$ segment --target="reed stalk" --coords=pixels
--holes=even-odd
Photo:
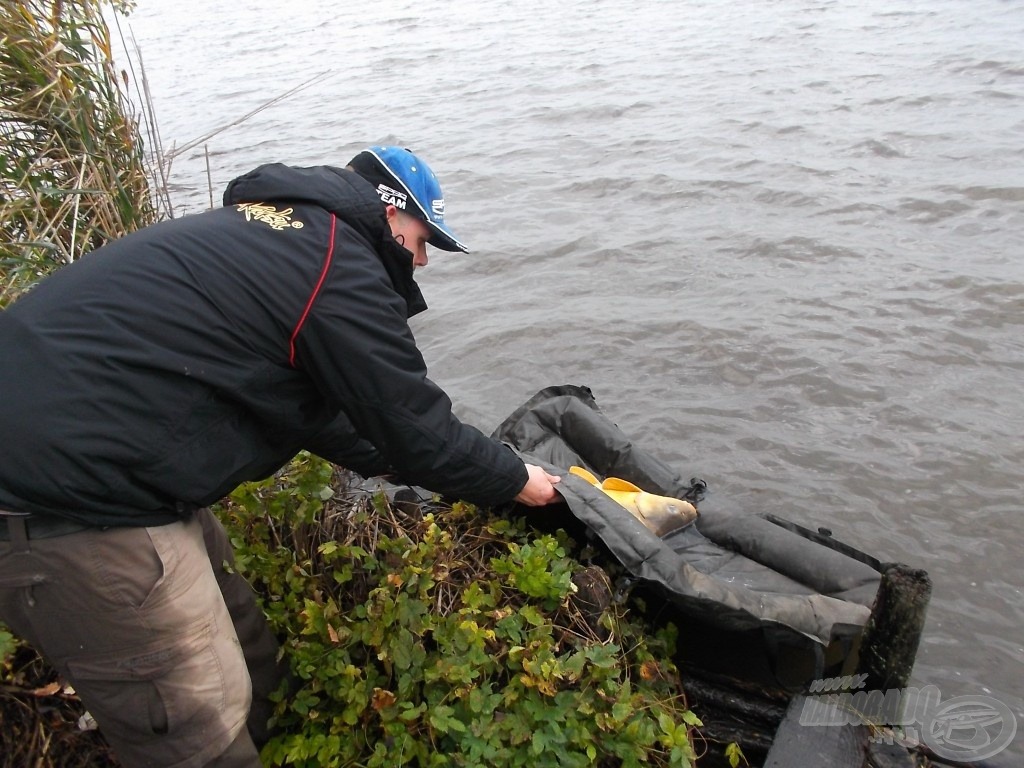
[[[42,277],[110,240],[158,220],[160,214],[152,198],[139,122],[127,96],[128,75],[117,71],[111,52],[110,36],[98,0],[4,0],[0,5],[0,252],[0,309]]]

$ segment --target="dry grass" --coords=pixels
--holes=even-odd
[[[95,0],[4,0],[0,8],[0,234],[0,308],[46,274],[110,240],[156,220],[159,214],[152,200],[138,124],[125,93],[128,77],[115,71],[108,29]]]
[[[98,730],[84,730],[78,723],[86,712],[77,695],[59,679],[53,669],[29,648],[23,646],[0,666],[4,673],[0,680],[0,768],[112,768],[118,764]]]

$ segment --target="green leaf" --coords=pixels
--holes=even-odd
[[[735,742],[731,742],[725,746],[725,755],[731,768],[738,768],[741,761],[748,764],[748,762],[739,745]]]
[[[702,727],[703,725],[702,721],[691,711],[688,710],[682,713],[682,718],[684,722],[691,726]]]
[[[428,717],[430,723],[434,728],[443,733],[454,732],[466,732],[466,726],[460,721],[453,717],[454,713],[454,708],[445,705],[441,705],[434,708],[430,713]]]
[[[8,658],[13,655],[18,646],[18,642],[10,632],[5,629],[4,625],[0,624],[0,669],[2,669]]]
[[[328,556],[335,553],[338,549],[338,544],[334,541],[328,541],[321,545],[318,549],[319,553],[322,555]]]
[[[620,700],[613,705],[612,710],[612,715],[614,719],[621,722],[625,722],[633,712],[633,706],[631,702],[627,700]]]

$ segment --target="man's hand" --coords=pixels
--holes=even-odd
[[[528,481],[520,492],[515,498],[516,501],[529,506],[541,506],[561,500],[554,486],[562,479],[558,476],[549,474],[542,468],[536,465],[526,464],[529,475]]]

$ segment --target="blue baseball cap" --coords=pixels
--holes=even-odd
[[[428,242],[441,250],[469,252],[468,248],[456,238],[444,222],[445,205],[441,187],[435,175],[428,165],[408,149],[395,146],[373,146],[355,156],[349,163],[350,167],[374,186],[382,201],[425,221],[433,233]]]

